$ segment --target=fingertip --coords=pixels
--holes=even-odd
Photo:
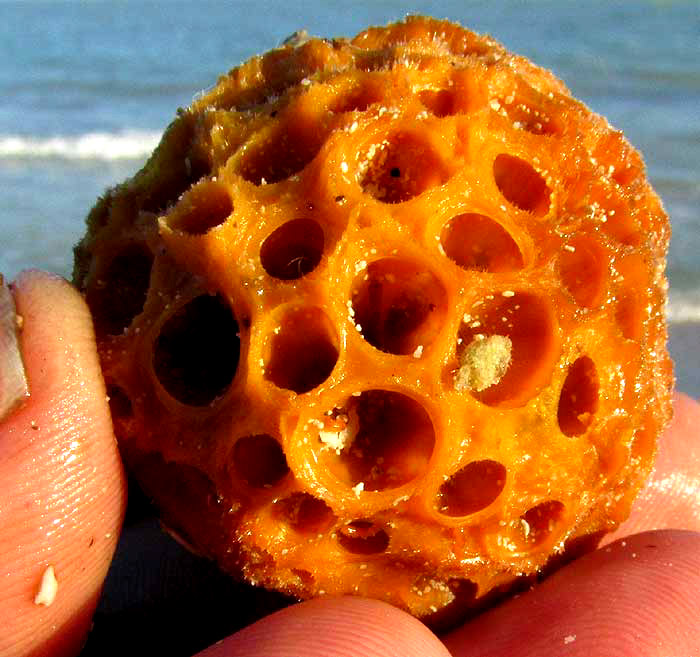
[[[677,657],[700,654],[700,636],[697,632],[697,610],[700,599],[700,534],[686,531],[657,531],[631,536],[585,556],[562,569],[532,590],[479,617],[474,622],[446,636],[445,642],[454,657],[499,657],[506,654],[516,657],[553,657],[564,654],[573,657],[582,657],[595,654],[623,657]]]
[[[30,397],[0,424],[0,477],[5,495],[0,500],[1,533],[0,538],[0,617],[6,621],[0,636],[0,655],[43,654],[55,656],[76,653],[90,625],[93,610],[115,546],[125,506],[125,482],[111,426],[104,386],[101,378],[90,315],[80,295],[63,279],[36,271],[22,272],[12,286],[20,328],[20,345],[29,383]],[[55,576],[56,594],[37,598],[45,573],[52,569]]]
[[[365,657],[451,657],[439,639],[416,619],[383,602],[358,598],[317,599],[289,607],[263,619],[200,653],[200,657],[262,657],[273,654],[277,657],[338,657],[355,654]]]

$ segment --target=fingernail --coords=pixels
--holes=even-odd
[[[25,369],[20,349],[19,334],[22,324],[22,317],[17,314],[13,296],[0,273],[0,422],[5,419],[29,397],[29,388]]]

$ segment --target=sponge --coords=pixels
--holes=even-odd
[[[92,310],[117,435],[127,464],[161,511],[164,522],[195,549],[237,577],[301,598],[349,593],[383,599],[429,621],[453,609],[474,607],[619,526],[650,471],[657,437],[670,416],[671,365],[666,350],[664,262],[670,227],[659,199],[647,182],[641,157],[619,132],[572,97],[559,79],[490,39],[448,22],[412,16],[401,23],[369,29],[350,39],[311,39],[303,34],[231,71],[176,116],[150,160],[132,179],[104,194],[89,216],[86,235],[76,248],[75,280]]]

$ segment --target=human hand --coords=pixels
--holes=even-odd
[[[317,600],[293,606],[267,617],[205,651],[206,656],[342,657],[353,653],[370,657],[445,657],[553,655],[679,656],[700,655],[700,494],[700,405],[686,396],[676,396],[674,422],[664,434],[654,476],[637,501],[630,520],[598,549],[562,569],[531,591],[524,593],[485,613],[440,640],[416,620],[384,603],[353,598]],[[20,342],[32,396],[0,422],[0,568],[0,656],[76,656],[84,643],[114,549],[125,510],[126,485],[110,423],[105,389],[100,375],[89,314],[78,294],[61,279],[34,272],[22,275],[13,287],[17,310],[23,321]],[[34,600],[47,567],[52,565],[59,586],[51,605],[37,604]],[[141,654],[142,637],[131,635],[131,654]],[[200,629],[194,621],[184,629],[195,636]]]

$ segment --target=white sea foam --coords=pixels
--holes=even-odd
[[[669,302],[667,308],[667,318],[670,323],[700,323],[700,288],[695,290],[677,291],[671,290],[669,297]]]
[[[0,135],[0,158],[30,158],[34,159],[53,158],[72,160],[102,160],[107,161],[137,159],[144,159],[151,153],[159,141],[162,134],[155,132],[129,130],[115,133],[94,132],[73,136],[57,135],[44,138],[16,135]]]

